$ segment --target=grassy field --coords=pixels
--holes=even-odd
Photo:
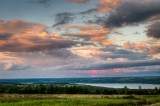
[[[87,105],[94,106],[107,106],[105,105],[112,106],[125,106],[146,105],[155,104],[155,105],[152,106],[160,106],[156,103],[160,102],[160,95],[152,96],[153,95],[147,96],[140,95],[142,96],[134,95],[71,95],[65,94],[59,95],[61,94],[56,95],[52,95],[46,94],[48,95],[42,94],[0,94],[0,106],[76,106],[74,105],[81,106],[89,106]]]

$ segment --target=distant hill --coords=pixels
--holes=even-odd
[[[157,77],[153,76],[155,77],[151,76],[153,77],[108,77],[86,78],[43,78],[27,79],[0,79],[0,83],[18,83],[22,84],[27,83],[29,84],[30,83],[34,84],[39,83],[44,83],[42,84],[48,83],[46,84],[51,83],[138,83],[153,84],[160,84],[160,76],[155,76]]]

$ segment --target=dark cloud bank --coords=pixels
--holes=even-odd
[[[10,33],[5,33],[3,34],[4,33],[0,34],[0,40],[6,40],[10,38],[11,36],[12,38],[12,34]]]
[[[98,19],[94,22],[92,21],[88,21],[91,23],[95,23],[103,25],[103,26],[108,28],[111,27],[119,27],[127,25],[130,25],[145,21],[146,20],[152,17],[153,16],[160,14],[160,2],[159,0],[156,0],[152,1],[137,1],[125,2],[120,5],[114,10],[112,11],[104,17],[96,18]]]
[[[96,63],[84,65],[83,63],[83,65],[75,66],[76,67],[72,66],[72,68],[70,67],[67,68],[66,66],[66,68],[70,70],[105,70],[109,69],[124,68],[136,67],[147,66],[154,66],[159,65],[160,61],[160,60],[138,60],[134,61],[120,62],[110,62]]]
[[[160,22],[157,22],[153,23],[153,24],[148,26],[147,29],[148,27],[147,31],[147,34],[149,37],[160,38]]]
[[[116,46],[112,46],[114,47],[108,47],[100,49],[105,52],[106,50],[106,52],[110,51],[112,53],[107,53],[96,55],[93,56],[97,58],[98,59],[99,57],[100,61],[97,62],[93,60],[89,61],[90,60],[82,60],[82,62],[74,63],[66,65],[65,66],[60,68],[60,69],[73,70],[105,70],[109,69],[124,68],[129,68],[134,67],[134,68],[138,67],[155,66],[160,65],[160,60],[158,59],[154,59],[154,61],[151,57],[144,54],[126,50],[124,49],[120,49]],[[110,61],[106,61],[107,58],[118,59],[116,58],[121,58],[128,59],[125,61],[120,61],[116,60]]]
[[[39,51],[54,50],[64,48],[69,48],[73,46],[76,46],[78,44],[84,45],[88,45],[88,43],[78,42],[70,40],[57,40],[41,39],[38,37],[35,38],[37,39],[31,39],[29,40],[33,43],[35,43],[35,45],[27,46],[26,45],[19,42],[10,42],[7,44],[5,44],[0,47],[0,51],[2,52],[6,51],[15,52],[32,52]]]

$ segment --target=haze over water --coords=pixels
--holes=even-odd
[[[102,83],[104,84],[97,83],[91,84],[93,83],[78,83],[80,84],[94,86],[102,87],[113,88],[124,88],[124,86],[127,86],[127,88],[132,89],[138,89],[140,85],[142,89],[154,89],[155,87],[159,88],[160,86],[160,84],[142,84],[128,83],[130,84],[126,83]]]

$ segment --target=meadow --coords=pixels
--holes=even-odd
[[[115,89],[113,88],[98,87],[92,86],[75,84],[78,83],[87,81],[92,82],[99,82],[97,81],[103,82],[103,80],[107,81],[111,81],[107,79],[110,79],[117,80],[113,78],[94,78],[92,79],[79,79],[74,83],[69,83],[69,81],[73,81],[77,79],[26,79],[6,80],[0,80],[0,106],[76,106],[129,106],[160,106],[160,87],[156,87],[153,89],[144,89],[140,86],[136,89],[130,89],[125,86],[122,88]],[[155,79],[159,79],[159,77],[154,78],[147,77],[149,83],[151,81],[153,82],[150,84],[160,84],[159,80],[152,80]],[[131,79],[135,82],[140,79],[145,79],[143,78],[136,79],[134,78],[127,79],[125,78],[119,78],[118,82],[119,81],[123,80],[124,82],[128,81],[131,82],[130,79]],[[146,80],[140,80],[144,82]],[[79,80],[81,82],[77,82]]]
[[[160,95],[91,95],[73,94],[0,94],[0,106],[76,106],[74,105],[81,106],[89,106],[87,105],[94,106],[133,106],[137,105],[138,106],[142,105],[146,105],[159,106],[158,102],[160,102]]]

